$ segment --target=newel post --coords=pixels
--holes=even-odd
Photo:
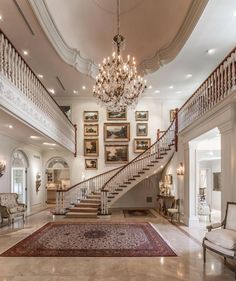
[[[160,136],[160,129],[157,129],[157,140],[159,140]]]
[[[107,190],[102,190],[101,193],[101,215],[108,215],[108,200],[107,196],[108,192]]]
[[[177,107],[175,110],[175,150],[177,153],[178,149],[178,113],[179,111]]]

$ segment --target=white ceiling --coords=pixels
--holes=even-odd
[[[218,64],[236,44],[236,6],[236,0],[210,0],[205,10],[189,39],[175,60],[159,69],[155,73],[147,75],[148,83],[152,88],[147,90],[144,96],[173,99],[186,98],[191,95]],[[46,87],[55,89],[56,97],[91,96],[94,80],[82,74],[63,61],[59,56],[48,40],[33,12],[27,0],[16,0],[16,2],[7,0],[0,0],[0,13],[4,19],[0,23],[2,29],[21,53],[26,48],[30,54],[24,58],[35,72],[45,75],[42,81]],[[48,6],[62,32],[73,47],[81,46],[81,51],[84,56],[90,56],[97,61],[102,60],[103,56],[110,55],[111,51],[111,43],[110,39],[114,33],[114,2],[111,6],[111,0],[46,0]],[[146,56],[154,51],[154,45],[161,46],[169,41],[177,29],[174,25],[179,26],[191,1],[183,0],[177,0],[183,7],[183,11],[173,7],[173,1],[159,0],[158,3],[162,3],[166,10],[165,17],[159,13],[155,14],[151,8],[150,3],[159,11],[155,4],[158,1],[150,0],[145,1],[137,0],[123,0],[124,4],[122,19],[123,24],[122,31],[127,38],[127,51],[141,58]],[[86,40],[90,42],[96,42],[96,48],[82,44]],[[208,55],[205,51],[211,48],[216,50],[214,54]],[[135,29],[131,28],[130,16],[135,21]],[[83,11],[77,11],[78,3],[83,4]],[[33,35],[23,18],[22,13],[33,31]],[[164,31],[169,36],[165,38],[161,35],[160,30]],[[110,18],[110,24],[101,23],[104,18],[107,22]],[[190,78],[185,78],[190,72],[194,76]],[[178,14],[173,20],[169,15]],[[165,30],[166,20],[168,18],[168,26]],[[63,84],[63,88],[58,81],[57,76]],[[82,85],[86,85],[86,90],[82,90]],[[101,25],[97,31],[98,21]],[[74,6],[73,13],[69,13]],[[140,38],[142,43],[137,43]],[[94,12],[98,10],[98,16]],[[173,85],[173,89],[168,88]],[[78,93],[74,94],[75,89]],[[153,35],[155,38],[150,39]],[[146,19],[146,23],[142,17]]]
[[[204,12],[187,42],[175,60],[159,69],[157,72],[147,76],[147,79],[152,88],[146,91],[146,96],[150,95],[154,95],[161,98],[168,98],[172,99],[179,98],[187,98],[193,93],[225,57],[236,45],[236,0],[210,0]],[[216,53],[209,55],[206,51],[213,48]],[[186,77],[187,74],[193,74],[191,78]],[[158,89],[161,93],[155,93]],[[168,88],[173,85],[173,89]]]

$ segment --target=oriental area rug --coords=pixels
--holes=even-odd
[[[159,257],[176,256],[176,254],[152,226],[148,223],[71,223],[53,222],[47,224],[0,255],[6,257]]]

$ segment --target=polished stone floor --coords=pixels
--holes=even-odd
[[[0,257],[0,281],[85,281],[89,280],[106,281],[145,281],[174,281],[179,280],[194,281],[198,281],[202,280],[207,281],[223,281],[234,280],[234,273],[229,267],[224,265],[221,258],[213,254],[208,253],[206,267],[203,264],[201,243],[196,239],[190,237],[184,229],[171,224],[164,218],[158,215],[156,218],[124,218],[122,210],[115,210],[111,218],[105,220],[110,221],[124,221],[128,222],[137,221],[147,221],[153,224],[154,226],[177,253],[179,257],[124,257],[100,258],[66,257],[24,258]],[[49,221],[56,220],[67,220],[72,221],[76,219],[65,219],[62,217],[52,217],[49,211],[45,211],[29,217],[24,226],[20,220],[12,227],[4,227],[0,229],[0,252],[4,251],[36,230]],[[79,219],[75,221],[89,221],[89,219]]]

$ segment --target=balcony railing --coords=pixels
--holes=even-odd
[[[181,131],[214,107],[228,96],[234,91],[236,90],[236,47],[225,59],[212,73],[202,84],[197,90],[186,102],[181,108],[178,113],[179,123],[179,132]]]
[[[76,141],[75,140],[75,127],[62,111],[56,102],[50,95],[46,89],[34,73],[0,29],[0,107],[16,116],[18,118],[24,121],[37,130],[46,135],[75,154]]]

